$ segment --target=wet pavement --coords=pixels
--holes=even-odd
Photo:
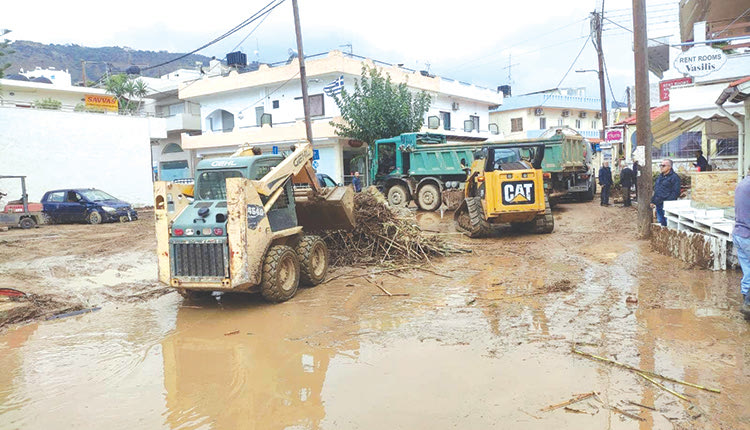
[[[566,204],[557,208],[555,233],[539,236],[505,234],[495,238],[470,241],[454,233],[450,213],[419,215],[423,229],[472,248],[473,253],[435,260],[423,270],[410,267],[369,277],[397,296],[389,297],[360,277],[367,269],[340,268],[335,274],[344,276],[312,289],[302,289],[292,301],[271,306],[257,296],[228,296],[190,303],[174,293],[138,302],[105,304],[100,311],[68,318],[13,327],[0,334],[0,429],[96,428],[247,429],[583,429],[750,429],[750,324],[739,316],[739,272],[713,272],[687,268],[680,261],[651,252],[648,243],[634,240],[633,211],[590,204]],[[689,400],[682,400],[632,372],[571,353],[574,342],[579,350],[721,391],[717,394],[668,382],[663,384]],[[594,390],[599,396],[550,411],[541,410]],[[622,415],[615,407],[644,421]],[[634,407],[629,401],[655,408]]]

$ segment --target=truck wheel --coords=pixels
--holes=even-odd
[[[417,202],[420,209],[427,211],[434,211],[438,209],[442,203],[441,194],[437,185],[429,183],[424,185],[419,189]]]
[[[583,193],[584,197],[583,196],[584,201],[593,201],[595,196],[596,190],[596,182],[592,180],[591,186],[590,184],[589,190]]]
[[[328,248],[323,239],[318,236],[310,235],[305,235],[299,242],[296,247],[296,252],[300,262],[300,285],[313,287],[323,282],[327,274],[329,258]]]
[[[406,207],[409,202],[407,188],[403,185],[395,185],[388,189],[387,197],[390,205],[396,207]]]
[[[19,227],[23,229],[28,229],[33,228],[36,224],[36,222],[31,218],[22,218],[19,223]]]
[[[300,264],[296,253],[291,247],[284,245],[276,245],[271,247],[264,259],[263,268],[260,287],[262,296],[267,300],[271,302],[282,302],[291,299],[296,293],[299,285],[300,275]]]
[[[96,224],[100,224],[102,221],[102,217],[100,213],[94,210],[88,215],[87,220],[88,223],[93,225]]]

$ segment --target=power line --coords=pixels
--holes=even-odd
[[[562,83],[572,69],[575,64],[582,53],[588,42],[591,38],[589,34],[580,50],[568,69],[562,78],[557,84],[556,88],[559,88]],[[551,92],[540,105],[540,107],[544,105],[552,95]]]
[[[631,33],[633,33],[633,30],[623,26],[607,18],[603,18],[608,21],[609,21],[622,29],[626,30]],[[650,38],[647,39],[650,40],[660,44],[663,45],[671,47],[672,46],[667,43],[665,43],[656,39]]]
[[[270,13],[266,13],[268,14],[265,14],[262,20],[247,34],[231,51],[232,52],[236,51],[238,47],[244,43],[249,37],[251,35],[255,32],[258,28],[270,15]]]
[[[143,68],[142,70],[147,70],[163,66],[182,59],[218,42],[233,34],[257,20],[262,16],[268,14],[285,1],[286,0],[273,0],[253,15],[220,36],[205,44],[200,47],[180,56],[176,58],[156,65]]]

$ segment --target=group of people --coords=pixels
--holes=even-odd
[[[669,159],[663,159],[659,165],[660,173],[656,179],[650,206],[656,210],[657,220],[662,226],[666,226],[667,223],[663,207],[665,201],[678,200],[681,190],[680,178],[673,169],[673,162]],[[630,188],[635,184],[639,168],[637,162],[635,162],[632,169],[626,165],[621,161],[620,182],[623,192],[623,205],[627,207],[631,206]],[[598,177],[601,188],[601,206],[609,206],[610,189],[613,184],[612,174],[608,161],[604,161],[598,173]]]

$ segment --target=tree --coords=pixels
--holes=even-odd
[[[383,76],[377,68],[370,68],[363,64],[360,81],[355,81],[354,90],[350,93],[345,89],[338,95],[334,95],[334,99],[341,112],[344,123],[331,122],[337,135],[347,137],[371,144],[378,139],[397,136],[403,133],[418,131],[423,126],[424,116],[428,110],[431,102],[430,96],[424,90],[412,95],[405,83],[393,85],[390,75]]]
[[[104,82],[104,86],[107,93],[114,95],[118,102],[120,112],[134,113],[140,110],[142,103],[142,98],[148,94],[148,87],[144,82],[137,78],[124,74],[118,74],[107,77]]]
[[[7,55],[13,54],[14,52],[13,50],[9,49],[10,41],[6,39],[2,39],[4,40],[0,40],[0,57],[4,57]],[[2,62],[2,58],[0,58],[0,78],[4,78],[4,71],[12,65],[8,62]],[[4,29],[0,29],[0,36],[4,36],[6,34],[10,32],[10,30]]]

